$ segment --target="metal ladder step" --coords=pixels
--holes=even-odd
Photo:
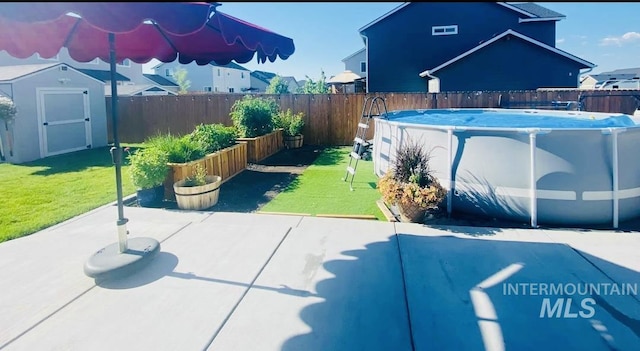
[[[347,172],[352,175],[355,175],[355,169],[352,167],[347,167]]]

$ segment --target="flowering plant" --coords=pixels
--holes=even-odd
[[[408,140],[404,145],[398,148],[390,170],[378,181],[378,188],[382,195],[384,201],[388,204],[395,204],[401,207],[416,206],[423,210],[439,206],[446,196],[446,191],[432,174],[429,165],[430,157],[430,152],[425,151],[421,145]]]

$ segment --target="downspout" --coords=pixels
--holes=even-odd
[[[368,51],[368,41],[366,36],[362,34],[359,34],[362,38],[365,45],[365,63],[366,67],[365,78],[365,86],[366,88],[365,93],[368,94],[369,92],[369,85],[370,87],[369,80],[369,74],[370,70],[368,56],[369,58]]]
[[[434,79],[438,81],[438,91],[432,92],[433,93],[439,93],[440,91],[440,89],[439,78],[432,75],[429,70],[428,70],[421,73],[420,72],[420,76],[424,78],[425,76],[431,78],[429,79]],[[428,88],[427,90],[429,90]]]

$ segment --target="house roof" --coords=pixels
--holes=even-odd
[[[538,5],[532,2],[527,2],[525,3],[506,3],[506,4],[517,8],[538,18],[563,18],[567,16],[559,13]]]
[[[214,66],[221,67],[229,68],[234,69],[245,71],[251,71],[233,62],[229,62],[229,63],[224,65],[220,65],[212,61],[212,62],[209,63]]]
[[[24,78],[37,73],[52,69],[58,66],[64,66],[81,74],[85,75],[87,74],[64,63],[50,63],[46,64],[36,64],[22,65],[4,66],[0,66],[0,82],[12,82],[16,80]],[[95,79],[94,77],[87,75],[89,78]],[[99,82],[103,83],[102,81]]]
[[[79,69],[77,70],[81,72],[94,78],[103,82],[109,81],[111,80],[110,71],[106,70],[84,69]],[[131,80],[127,77],[121,74],[116,72],[116,81],[129,81]]]
[[[276,74],[271,72],[262,71],[256,70],[258,71],[251,71],[250,75],[268,84],[272,78],[276,76]]]
[[[432,69],[426,70],[419,74],[422,77],[430,76],[437,71],[472,54],[489,45],[490,45],[504,37],[510,35],[514,36],[557,54],[573,60],[590,68],[597,66],[592,63],[577,57],[559,49],[550,46],[531,38],[509,29],[501,34],[496,36],[489,40],[447,61]]]
[[[638,68],[633,68],[617,69],[612,71],[604,72],[603,72],[598,75],[617,75],[628,74],[632,74],[636,76],[640,76],[640,67],[636,67]]]
[[[566,17],[563,15],[540,6],[533,3],[517,3],[497,2],[494,4],[500,5],[526,16],[531,20],[560,20]],[[394,14],[405,7],[412,4],[412,2],[406,2],[401,5],[381,16],[359,29],[360,33],[373,26],[384,19]]]
[[[359,50],[352,54],[348,56],[343,59],[342,58],[342,62],[344,62],[361,53],[365,51],[365,48],[363,48]]]
[[[180,86],[174,82],[159,75],[155,74],[143,74],[144,77],[161,86]]]
[[[149,91],[153,92],[154,91],[159,92],[161,91],[166,92],[170,95],[178,95],[174,92],[166,89],[154,84],[147,84],[145,85],[118,85],[117,90],[119,96],[132,96],[145,91]],[[105,86],[105,96],[111,96],[111,91],[110,86]]]

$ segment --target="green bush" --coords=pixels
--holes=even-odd
[[[237,100],[232,106],[230,113],[231,118],[241,137],[255,137],[267,134],[273,132],[273,122],[274,116],[279,112],[279,107],[275,100],[271,98],[255,97],[246,94],[243,99]]]
[[[149,147],[138,149],[135,152],[128,155],[128,160],[130,164],[129,170],[132,182],[138,189],[149,189],[163,184],[169,169],[167,164],[168,160],[166,153],[155,147]]]
[[[231,126],[227,127],[220,123],[216,124],[199,124],[190,135],[191,139],[200,144],[204,150],[206,154],[212,153],[235,144],[238,133],[237,129]]]
[[[0,96],[0,120],[4,120],[6,122],[13,119],[15,116],[17,112],[17,110],[12,100],[6,97],[2,96]]]
[[[275,116],[274,121],[274,128],[282,128],[285,136],[294,136],[302,134],[302,130],[304,126],[304,114],[302,111],[294,115],[290,108],[285,111],[281,111]]]
[[[191,138],[190,134],[180,137],[169,134],[165,135],[158,135],[150,138],[144,143],[149,147],[153,147],[157,148],[165,153],[170,163],[185,163],[202,158],[206,155],[206,151],[201,143],[198,142]]]

